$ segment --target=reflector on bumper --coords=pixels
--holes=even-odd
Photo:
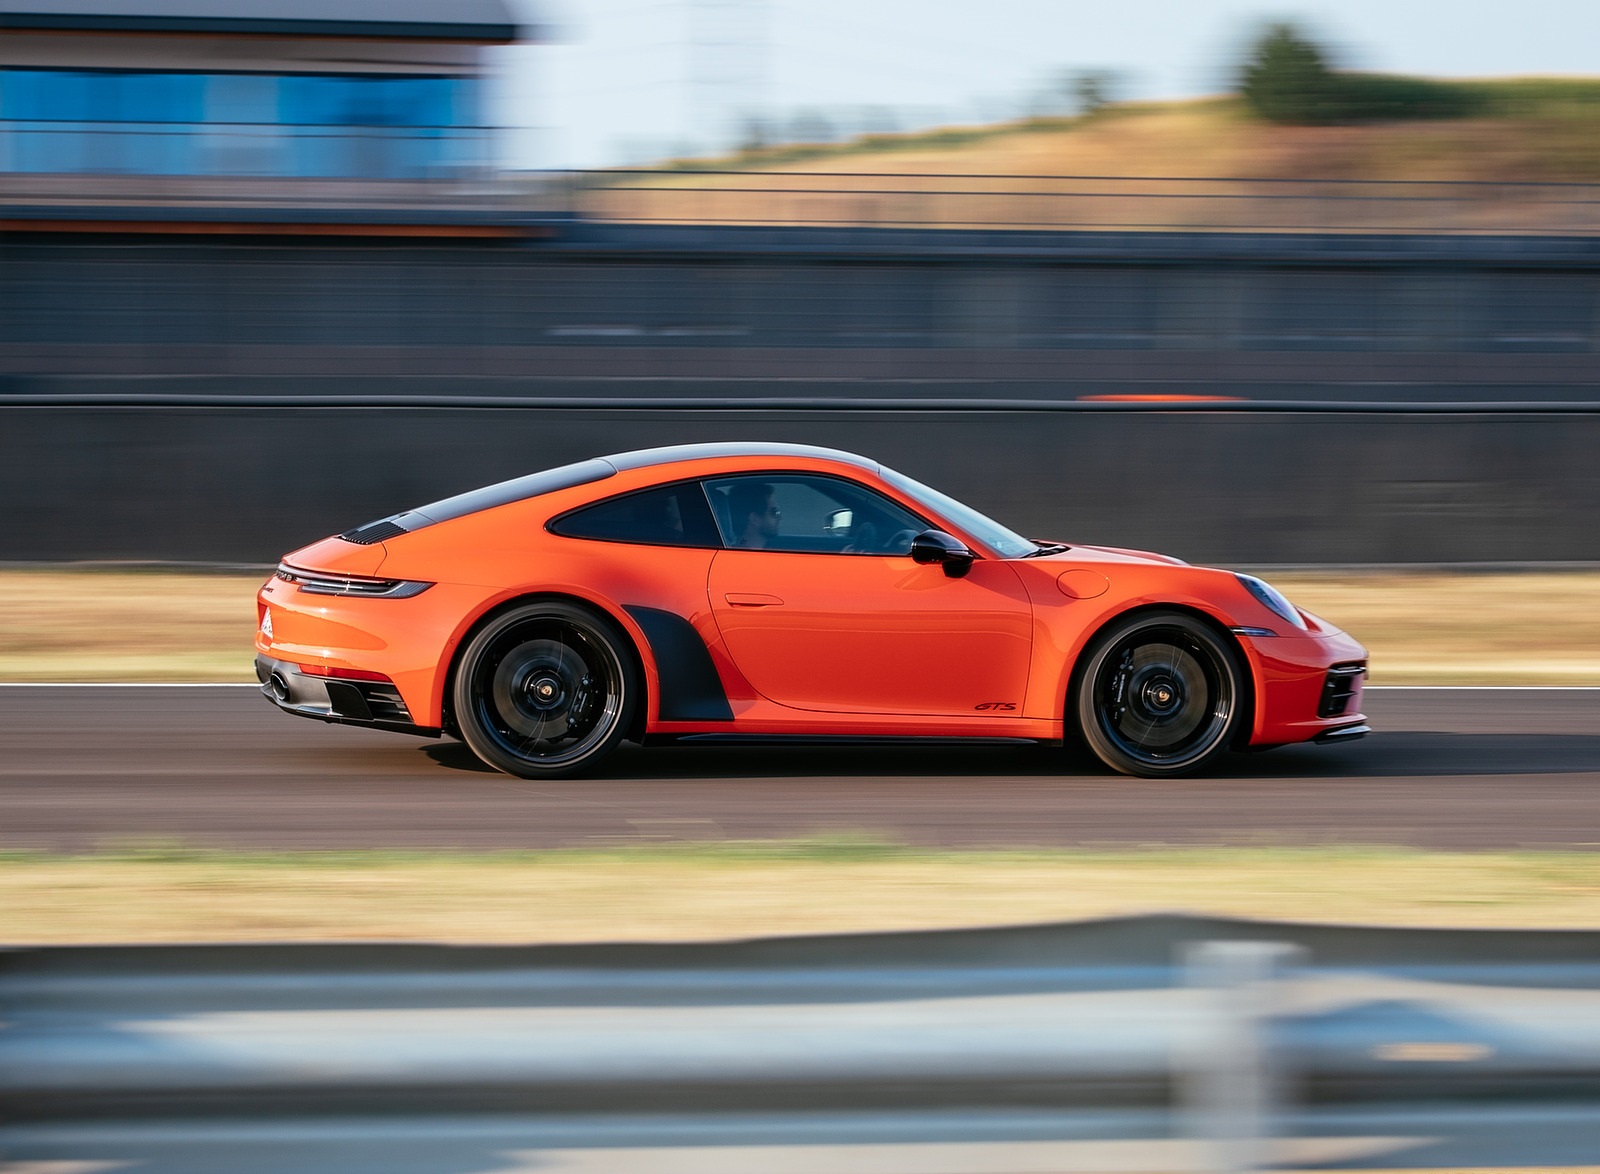
[[[416,725],[396,687],[389,680],[339,679],[304,671],[302,666],[264,656],[257,656],[255,664],[263,695],[285,712],[328,722],[365,725],[429,736],[439,736],[440,730]]]

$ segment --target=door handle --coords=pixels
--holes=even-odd
[[[748,593],[727,593],[724,598],[728,604],[735,607],[756,607],[779,606],[783,604],[783,599],[772,595]]]

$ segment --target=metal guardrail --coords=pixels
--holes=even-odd
[[[582,219],[601,222],[1040,230],[1483,234],[1488,233],[1578,235],[1600,234],[1600,183],[1439,181],[1241,177],[1011,174],[815,171],[798,168],[782,170],[652,169],[540,173],[535,186],[554,207]]]
[[[598,171],[491,172],[465,163],[434,178],[317,178],[270,174],[147,175],[0,172],[0,208],[8,217],[31,219],[104,209],[106,214],[218,212],[245,217],[252,209],[360,218],[382,210],[489,216],[523,230],[571,223],[931,230],[997,230],[1002,232],[1268,234],[1480,236],[1600,236],[1600,183],[1447,181],[1242,177],[872,172],[789,169],[614,169]]]
[[[482,168],[462,167],[441,178],[382,179],[378,178],[289,176],[274,174],[139,174],[102,171],[88,174],[0,171],[0,219],[29,220],[145,218],[154,221],[195,218],[228,221],[275,220],[337,223],[389,219],[435,221],[479,220],[504,226],[518,225],[529,218],[516,189]]]
[[[0,952],[0,1148],[15,1160],[145,1162],[163,1169],[200,1170],[248,1140],[300,1168],[423,1170],[503,1169],[1234,1170],[1307,1162],[1321,1167],[1570,1164],[1600,1149],[1600,933],[1339,928],[1158,916],[1035,928],[658,946],[446,947],[391,945],[35,948]],[[498,1166],[466,1159],[487,1145],[502,1156]]]
[[[548,409],[492,397],[460,403],[280,406],[230,400],[151,408],[124,402],[0,407],[0,486],[29,507],[0,515],[0,551],[29,560],[147,558],[260,562],[408,501],[428,501],[469,486],[604,453],[678,442],[757,437],[849,449],[910,472],[1025,533],[1165,551],[1206,564],[1559,561],[1600,559],[1600,484],[1592,477],[1600,414],[1566,400],[1533,414],[1516,402],[1459,412],[1407,411],[1194,411],[1175,404],[1132,410],[962,410],[944,401],[931,408],[776,410],[760,399],[681,408],[654,403],[602,408],[580,395],[580,403]],[[1129,467],[1159,453],[1163,477],[1128,477]],[[348,476],[348,453],[360,452],[364,476]],[[293,396],[300,385],[280,379],[270,384]],[[271,460],[241,460],[241,453],[274,453]]]
[[[913,413],[1064,413],[1109,414],[1170,413],[1291,415],[1405,415],[1478,416],[1600,415],[1600,400],[1476,400],[1454,401],[1289,400],[1197,395],[1088,396],[1076,399],[991,397],[861,396],[635,396],[409,395],[316,394],[65,393],[0,393],[0,409],[55,408],[158,410],[196,408],[505,410],[742,412]]]

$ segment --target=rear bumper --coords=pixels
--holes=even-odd
[[[304,673],[298,665],[259,654],[255,660],[255,670],[263,695],[283,712],[324,722],[362,726],[428,737],[440,737],[440,729],[417,725],[393,684],[384,682],[333,680]]]

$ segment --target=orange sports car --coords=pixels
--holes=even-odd
[[[593,459],[497,484],[366,524],[289,554],[258,595],[257,672],[266,696],[289,714],[432,736],[457,734],[489,765],[526,778],[565,776],[596,767],[621,741],[918,737],[1082,740],[1112,769],[1147,778],[1190,774],[1229,750],[1354,739],[1369,731],[1360,711],[1367,656],[1361,645],[1255,578],[1151,553],[1026,539],[960,502],[866,458],[813,446],[725,442],[662,448]]]

